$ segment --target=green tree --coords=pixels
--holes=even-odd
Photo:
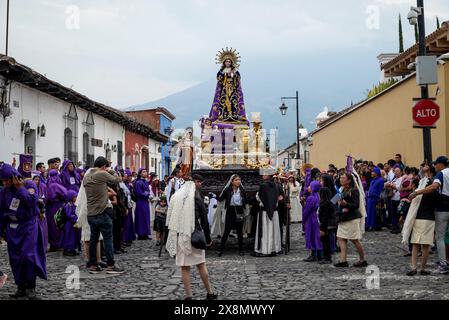
[[[404,47],[403,32],[401,16],[401,14],[399,14],[399,53],[405,52],[404,51]]]

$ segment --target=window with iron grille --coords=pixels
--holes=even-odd
[[[77,165],[78,161],[78,146],[77,142],[78,136],[78,118],[75,106],[71,104],[70,108],[69,113],[64,116],[65,121],[64,142],[64,159],[69,159]]]

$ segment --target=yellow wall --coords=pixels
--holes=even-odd
[[[416,77],[411,77],[387,91],[371,100],[359,108],[313,134],[313,144],[310,148],[310,163],[324,170],[331,162],[341,168],[346,165],[346,155],[350,154],[357,159],[361,158],[375,162],[385,162],[389,159],[394,158],[395,153],[402,153],[405,164],[417,166],[423,161],[423,146],[422,129],[413,129],[412,110],[412,97],[420,97],[420,89],[416,84]],[[449,150],[449,112],[445,111],[449,96],[449,62],[438,66],[438,76],[441,93],[436,97],[441,109],[441,117],[437,124],[437,129],[432,129],[432,139],[433,157],[440,155],[447,155]],[[437,85],[429,87],[430,98],[435,96]]]

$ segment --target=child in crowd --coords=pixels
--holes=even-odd
[[[321,187],[320,181],[312,181],[309,188],[310,194],[307,198],[303,212],[303,221],[305,228],[306,249],[311,250],[311,254],[308,258],[303,261],[310,262],[321,261],[322,258],[321,251],[323,249],[322,244],[320,238],[320,225],[318,219],[318,211],[320,203],[319,195],[319,191]]]
[[[61,242],[61,248],[64,250],[63,255],[68,256],[76,256],[80,254],[78,252],[80,241],[79,229],[75,227],[78,219],[76,212],[76,206],[75,204],[77,196],[77,192],[73,190],[68,190],[68,202],[63,208],[63,212],[65,216],[65,223],[64,227],[62,231]]]
[[[164,242],[166,223],[166,216],[168,208],[166,198],[165,196],[161,196],[160,201],[159,199],[158,203],[155,208],[155,213],[154,230],[156,233],[157,246],[159,246]]]
[[[323,187],[319,192],[320,202],[318,216],[319,216],[320,230],[320,236],[323,247],[323,259],[319,264],[332,264],[332,259],[333,249],[335,246],[335,237],[337,226],[337,222],[336,209],[335,205],[331,202],[332,194],[328,187]]]

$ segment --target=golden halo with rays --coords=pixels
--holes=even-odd
[[[227,59],[230,59],[233,63],[234,67],[237,68],[240,66],[241,58],[240,53],[235,49],[226,47],[225,50],[223,47],[217,54],[215,60],[216,60],[216,64],[222,65]]]

